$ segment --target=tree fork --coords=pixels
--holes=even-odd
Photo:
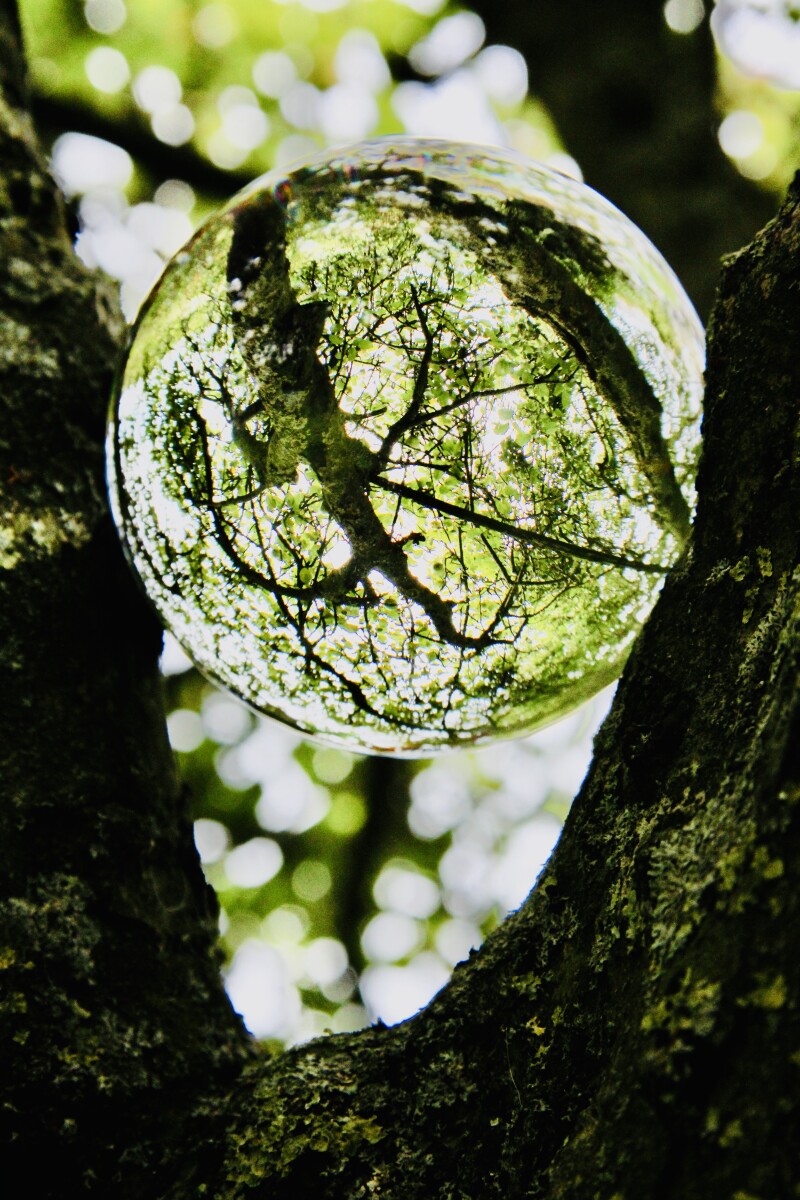
[[[483,1196],[717,1198],[790,1196],[797,1181],[798,1064],[800,801],[798,662],[800,658],[800,476],[793,337],[800,318],[800,189],[795,188],[775,221],[726,268],[711,335],[706,436],[695,537],[664,591],[632,657],[561,841],[529,900],[486,942],[421,1015],[396,1028],[320,1041],[253,1070],[255,1096],[240,1092],[216,1195],[290,1197],[306,1186],[325,1196]]]
[[[634,650],[558,848],[532,894],[419,1016],[397,1027],[323,1039],[275,1058],[248,1059],[240,1028],[222,994],[213,948],[214,916],[193,850],[168,749],[157,679],[158,630],[124,565],[107,517],[101,474],[105,401],[119,325],[99,286],[70,255],[53,189],[35,155],[20,101],[12,9],[0,5],[0,155],[4,168],[0,197],[3,435],[0,447],[3,500],[0,659],[3,673],[0,943],[2,1047],[0,1122],[7,1166],[19,1163],[39,1196],[198,1197],[516,1197],[690,1200],[790,1197],[797,1181],[800,836],[800,716],[798,702],[800,543],[796,333],[800,319],[800,190],[794,189],[776,220],[727,266],[710,334],[705,452],[694,536]]]

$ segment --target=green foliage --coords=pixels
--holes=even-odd
[[[443,972],[520,897],[497,884],[520,846],[527,847],[522,877],[532,883],[537,853],[525,839],[552,838],[579,777],[581,767],[558,768],[557,761],[582,761],[570,740],[587,736],[586,718],[543,734],[539,740],[429,765],[375,762],[339,751],[319,750],[267,725],[210,688],[169,645],[166,685],[171,734],[189,787],[208,872],[220,892],[227,959],[251,938],[280,947],[288,973],[300,989],[303,1007],[271,1031],[291,1038],[365,1019],[363,1009],[348,996],[354,980],[345,970],[340,986],[315,982],[302,965],[315,938],[328,937],[346,946],[351,971],[381,963],[361,947],[360,934],[382,911],[416,921],[417,940],[405,954],[382,959],[390,969],[434,956]],[[105,8],[123,20],[102,19],[103,3],[86,6],[67,0],[25,0],[22,6],[35,92],[53,104],[48,121],[53,134],[82,126],[82,112],[103,119],[87,127],[131,149],[135,162],[125,197],[80,187],[84,248],[93,232],[91,207],[103,202],[102,226],[129,231],[148,211],[140,202],[192,204],[192,190],[156,191],[165,177],[194,181],[194,222],[246,178],[330,140],[316,116],[309,125],[292,121],[280,96],[263,91],[264,81],[311,84],[318,98],[353,76],[341,71],[342,48],[376,44],[373,134],[393,133],[406,128],[398,112],[395,67],[450,9],[422,12],[402,3],[346,3],[327,12],[281,3],[226,0],[222,3],[134,0]],[[725,65],[721,112],[750,107],[760,115],[778,163],[765,182],[781,187],[796,138],[796,96],[742,80]],[[507,142],[533,157],[546,161],[562,149],[548,113],[531,97],[505,102],[489,95],[488,103]],[[194,127],[187,141],[174,146],[162,139],[164,124],[136,98],[142,71],[155,65],[173,71]],[[440,898],[430,916],[409,916],[376,899],[372,889],[384,865],[399,862],[434,885]],[[544,411],[544,386],[533,384],[524,393],[539,406],[539,444],[577,469],[577,453],[563,417],[568,385],[550,387],[551,411]],[[285,867],[263,884],[236,885],[225,872],[231,851],[260,837],[277,843]],[[329,317],[328,343],[339,378],[367,351],[357,312],[347,312],[346,287]],[[534,450],[529,421],[510,410],[505,430],[499,407],[496,416],[509,482],[520,476],[516,463]],[[226,114],[238,103],[265,116],[267,132],[250,150],[229,140],[236,121]],[[331,888],[313,900],[301,893],[304,863],[327,863]],[[196,275],[167,276],[160,287],[164,297],[172,283],[198,296],[209,266],[194,259]],[[441,328],[437,352],[450,373],[458,369],[458,350]],[[188,222],[168,246],[153,235],[141,251],[166,257],[189,231]],[[558,369],[559,357],[543,341],[536,350],[541,374]],[[280,790],[297,798],[294,815],[274,811],[270,801]],[[177,441],[183,471],[191,474],[197,442]],[[84,249],[84,256],[126,281],[123,267]],[[609,472],[618,475],[613,439],[600,433]],[[463,307],[467,297],[462,284],[449,277],[450,303]],[[446,557],[430,562],[430,579],[453,572]],[[364,437],[357,407],[351,407],[354,440]],[[312,298],[312,262],[303,278],[304,299]],[[487,323],[473,322],[472,342],[487,336]],[[476,538],[467,550],[470,571],[482,544]],[[520,500],[517,495],[496,498],[504,513]],[[217,166],[217,177],[192,174],[202,164]],[[441,443],[451,453],[456,431],[445,431]],[[147,281],[135,286],[130,312],[146,289]],[[679,450],[685,480],[691,469],[687,454]],[[157,365],[142,362],[134,369],[144,376]],[[487,357],[501,349],[496,340],[483,351]],[[447,485],[454,491],[461,485],[454,472]],[[151,156],[150,146],[174,157]],[[673,428],[674,445],[685,435]]]
[[[615,676],[682,536],[688,505],[677,484],[667,427],[678,429],[684,487],[697,444],[700,338],[688,304],[669,313],[662,298],[673,285],[654,253],[631,229],[632,252],[621,254],[623,218],[568,180],[438,143],[373,143],[289,175],[268,177],[203,229],[164,277],[138,324],[115,415],[112,481],[116,512],[134,562],[165,621],[203,669],[262,711],[346,746],[408,753],[530,730],[566,712]],[[664,284],[650,292],[641,282],[640,261]],[[639,305],[617,312],[637,284]]]
[[[330,1029],[343,1032],[368,1020],[356,985],[363,979],[371,1011],[392,1022],[421,1003],[524,895],[549,851],[585,765],[592,731],[604,706],[592,706],[534,739],[437,760],[433,763],[371,759],[305,742],[283,727],[258,718],[184,668],[166,676],[171,733],[190,792],[206,873],[220,895],[222,940],[234,984],[252,970],[254,985],[271,987],[279,996],[267,1012],[254,994],[231,988],[257,1032],[294,1041]],[[243,874],[234,852],[264,838],[281,848],[283,867],[264,883]],[[259,964],[256,946],[268,947],[277,957]],[[171,642],[166,666],[184,666]],[[319,880],[318,863],[328,867],[328,879]]]
[[[400,60],[435,25],[439,4],[411,6],[398,0],[346,0],[339,4],[310,6],[267,0],[256,5],[244,0],[194,0],[130,0],[126,8],[109,0],[92,0],[85,8],[68,0],[27,0],[23,12],[35,85],[47,98],[98,108],[118,122],[149,131],[164,144],[190,148],[223,170],[237,171],[244,179],[331,142],[372,134],[401,133],[404,125],[393,103],[395,89],[389,65]],[[517,122],[520,148],[534,148],[542,156],[559,150],[550,123],[533,102],[522,97],[488,102],[500,119]],[[146,160],[137,164],[136,192],[146,195],[154,176]],[[167,120],[170,104],[158,95],[171,95],[172,110],[180,103],[186,109],[182,119]],[[155,67],[166,73],[158,81],[142,73]],[[336,107],[346,100],[351,111],[344,117]],[[346,97],[330,90],[341,87],[355,89]]]
[[[293,1039],[329,1027],[346,1028],[365,1019],[352,978],[372,961],[359,938],[373,916],[395,910],[379,906],[371,890],[384,864],[396,859],[420,872],[439,897],[430,917],[402,915],[417,926],[416,948],[396,957],[387,944],[378,960],[397,970],[425,956],[437,971],[426,992],[497,921],[509,899],[490,889],[453,899],[437,872],[456,820],[500,798],[492,842],[499,852],[520,817],[499,779],[499,766],[480,768],[471,755],[438,791],[451,797],[436,817],[408,795],[412,776],[426,769],[369,760],[308,746],[285,732],[272,730],[204,682],[170,644],[166,662],[180,668],[166,677],[170,730],[191,795],[207,872],[220,892],[224,944],[229,965],[237,949],[251,941],[278,947],[285,967],[272,980],[290,979],[290,996],[300,995],[301,1004],[260,1031]],[[448,11],[421,13],[403,4],[347,3],[325,14],[281,3],[180,4],[128,0],[126,18],[116,28],[113,3],[104,31],[91,26],[82,5],[56,0],[28,0],[22,5],[34,90],[54,107],[49,123],[54,135],[77,125],[118,142],[133,152],[133,173],[124,197],[104,187],[77,184],[83,229],[78,249],[90,264],[99,263],[123,282],[123,299],[132,313],[159,264],[151,256],[167,257],[189,230],[178,219],[188,204],[195,222],[244,179],[328,140],[318,121],[309,128],[287,118],[279,95],[265,94],[260,85],[270,78],[311,85],[321,97],[335,84],[355,82],[343,51],[367,47],[380,135],[404,129],[394,105],[397,86],[388,69]],[[171,148],[159,138],[155,115],[139,104],[141,73],[154,65],[174,71],[195,127],[189,141],[174,148],[171,159],[150,154],[149,146]],[[550,120],[535,102],[522,96],[512,102],[487,99],[513,145],[543,159],[561,150]],[[231,883],[225,870],[232,851],[264,836],[279,844],[285,865],[270,881],[245,886]],[[321,984],[303,971],[304,956],[320,936],[346,946],[349,965],[338,984]],[[249,152],[227,140],[225,110],[230,101],[249,104],[267,117],[267,136]],[[138,255],[146,274],[131,283],[130,265],[96,249],[95,230],[103,238],[144,234]],[[328,864],[331,882],[328,892],[310,900],[296,869],[308,862]],[[195,258],[178,283],[195,296],[208,284],[210,264]],[[294,816],[266,811],[281,787],[299,799]],[[169,215],[176,231],[165,242],[149,219]],[[267,747],[264,771],[254,770],[254,746]],[[216,179],[197,171],[207,162],[220,167]],[[564,806],[570,785],[553,792],[553,802]],[[529,819],[548,793],[546,788],[524,812]],[[543,822],[545,841],[556,827]],[[217,46],[207,44],[215,22]],[[164,296],[174,276],[160,284]]]

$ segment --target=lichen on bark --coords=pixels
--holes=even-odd
[[[794,1158],[788,1131],[798,1112],[795,1070],[798,912],[793,883],[799,864],[797,805],[798,524],[795,408],[789,391],[773,391],[765,423],[762,380],[765,355],[775,380],[792,378],[789,330],[797,324],[798,196],[793,194],[774,223],[726,270],[710,346],[708,412],[699,516],[690,548],[673,574],[632,658],[561,842],[528,902],[497,931],[424,1012],[402,1027],[316,1043],[248,1070],[253,1081],[236,1099],[214,1195],[288,1197],[307,1187],[327,1196],[679,1196],[790,1195]],[[358,1140],[333,1136],[348,1118],[383,1136]],[[761,307],[766,269],[773,307]],[[758,570],[730,570],[746,557]]]
[[[2,504],[0,591],[0,773],[3,788],[0,905],[3,1070],[0,1085],[0,1138],[8,1158],[42,1195],[74,1195],[94,1186],[105,1192],[127,1153],[138,1163],[158,1156],[156,1124],[165,1110],[179,1111],[177,1096],[233,1069],[246,1052],[243,1034],[225,999],[219,975],[215,911],[191,848],[191,834],[165,733],[157,666],[161,632],[128,575],[108,514],[103,472],[105,414],[122,321],[107,286],[84,269],[72,253],[59,196],[39,154],[25,111],[24,78],[14,8],[6,3],[0,9],[0,162],[4,182],[0,196],[0,308],[6,323],[0,344],[3,431],[0,449]],[[149,1153],[135,1149],[137,1141],[154,1143]]]
[[[635,649],[557,850],[528,901],[495,932],[421,1015],[397,1027],[321,1040],[274,1058],[252,1054],[222,993],[214,947],[215,908],[202,881],[167,744],[156,674],[160,634],[121,560],[105,509],[100,465],[105,398],[114,356],[114,321],[100,316],[97,286],[71,258],[53,191],[19,119],[6,116],[23,102],[14,26],[8,5],[0,9],[2,156],[7,173],[0,214],[0,304],[5,315],[36,337],[3,372],[2,480],[15,511],[69,513],[89,535],[42,548],[23,538],[18,559],[0,573],[3,683],[0,944],[2,1054],[0,1128],[7,1172],[17,1167],[40,1197],[332,1197],[550,1197],[764,1200],[797,1194],[799,1025],[800,725],[798,694],[800,543],[796,333],[800,319],[800,193],[793,191],[777,218],[725,271],[709,340],[706,440],[694,534]]]

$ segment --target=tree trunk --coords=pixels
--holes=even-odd
[[[726,267],[710,333],[704,452],[694,533],[632,655],[561,840],[529,900],[497,930],[420,1015],[400,1026],[323,1039],[273,1058],[253,1052],[224,996],[218,976],[214,901],[202,879],[166,739],[157,675],[159,631],[122,560],[107,511],[102,478],[103,413],[121,329],[113,303],[71,255],[55,190],[42,168],[24,110],[24,88],[13,8],[0,2],[0,266],[3,520],[0,547],[2,710],[0,943],[2,1047],[0,1142],[37,1197],[208,1198],[388,1197],[763,1200],[798,1195],[800,796],[799,630],[800,478],[797,335],[800,320],[800,188],[792,192],[775,221]]]

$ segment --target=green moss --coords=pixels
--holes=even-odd
[[[13,992],[0,1001],[0,1012],[4,1012],[10,1014],[23,1014],[27,1012],[28,1005],[27,1000],[24,994],[20,992]]]
[[[4,947],[0,949],[0,970],[8,969],[16,963],[17,957],[16,950],[12,947]]]
[[[716,864],[718,876],[718,887],[725,893],[731,892],[736,885],[741,867],[747,856],[747,846],[739,844],[728,848],[719,858]]]
[[[734,875],[737,850],[729,848],[732,836],[728,826],[730,816],[725,799],[721,797],[708,798],[704,791],[699,791],[689,800],[696,814],[681,827],[662,835],[651,853],[649,871],[653,894],[656,898],[651,919],[651,934],[653,949],[658,959],[665,960],[672,957],[687,940],[705,917],[708,891],[718,882],[722,860],[722,876],[730,882]],[[746,842],[751,832],[744,821],[736,832],[737,843]],[[715,864],[713,847],[719,845],[719,858]]]
[[[747,588],[745,594],[745,606],[742,613],[741,624],[748,624],[753,614],[760,589],[758,585],[754,585]]]
[[[54,554],[66,546],[80,547],[90,540],[91,532],[80,517],[61,508],[43,507],[35,510],[9,510],[0,529],[0,568],[10,570],[26,559]]]
[[[338,1162],[356,1155],[360,1149],[375,1145],[385,1136],[385,1131],[373,1116],[366,1117],[350,1113],[340,1115],[322,1111],[313,1102],[320,1097],[312,1090],[309,1094],[308,1113],[277,1111],[272,1115],[267,1111],[259,1112],[256,1119],[239,1132],[231,1132],[225,1178],[234,1187],[230,1197],[241,1195],[241,1188],[252,1188],[264,1177],[284,1178],[290,1175],[300,1159],[311,1153],[328,1159],[334,1174]],[[321,1162],[319,1175],[325,1173]]]
[[[618,923],[614,923],[609,927],[608,934],[613,942],[624,935],[628,943],[633,944],[642,930],[642,919],[637,896],[631,873],[632,862],[628,859],[620,865],[620,873],[612,884],[610,898],[610,910],[614,917],[618,918]]]
[[[525,974],[515,975],[510,978],[508,982],[508,986],[513,992],[532,997],[536,995],[541,987],[542,983],[541,976],[532,972]]]
[[[762,577],[767,578],[771,577],[773,573],[773,569],[771,552],[768,547],[757,547],[756,552],[759,570]]]
[[[720,1146],[727,1148],[743,1137],[742,1121],[736,1117],[727,1124],[719,1136],[718,1141]]]
[[[646,1059],[660,1074],[669,1078],[679,1078],[686,1062],[686,1056],[698,1040],[710,1036],[714,1031],[722,999],[722,987],[720,982],[695,977],[689,967],[682,977],[676,989],[671,993],[657,997],[641,1018],[640,1027],[647,1040]],[[710,1113],[706,1126],[707,1132],[716,1127],[716,1115]]]
[[[760,846],[756,848],[753,857],[753,866],[762,876],[765,880],[773,880],[782,877],[784,873],[784,862],[779,858],[772,859],[767,848]]]
[[[21,109],[8,104],[0,91],[0,127],[9,141],[13,140],[33,145],[35,140],[34,138],[32,121],[28,113]],[[4,202],[2,207],[13,207],[7,200],[5,192],[0,191],[0,197]]]
[[[740,582],[744,581],[750,569],[749,557],[745,555],[734,565],[729,568],[729,574],[735,581]]]
[[[787,1000],[787,986],[784,976],[780,974],[770,979],[760,972],[757,978],[757,986],[739,1003],[765,1009],[776,1010],[782,1008]]]

